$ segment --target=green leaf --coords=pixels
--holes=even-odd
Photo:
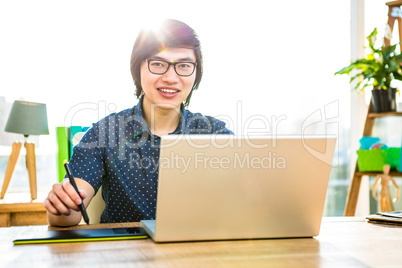
[[[393,75],[394,79],[401,81],[402,81],[402,75],[401,74],[397,72],[393,72]]]
[[[376,39],[377,33],[377,28],[374,28],[374,29],[367,38],[367,39],[369,42],[369,47],[373,49],[373,50],[375,49],[374,46],[375,43],[377,38]]]
[[[396,52],[397,44],[386,47],[384,46],[376,47],[377,35],[378,33],[376,27],[367,38],[369,45],[370,51],[365,58],[354,60],[347,66],[334,73],[336,74],[346,74],[350,76],[350,83],[355,83],[354,89],[360,91],[369,86],[372,86],[380,88],[385,88],[389,87],[393,79],[402,81],[402,71],[401,67],[402,63],[402,55]]]
[[[395,62],[400,63],[402,63],[402,54],[399,54],[394,57]]]

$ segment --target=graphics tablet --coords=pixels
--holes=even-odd
[[[94,229],[68,230],[46,231],[36,232],[28,231],[24,232],[20,235],[13,241],[14,245],[25,244],[59,243],[68,242],[102,241],[113,240],[141,239],[147,238],[148,237],[146,233],[142,228],[138,227],[134,227],[130,228],[116,228]]]

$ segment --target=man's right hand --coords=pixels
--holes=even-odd
[[[80,190],[80,197],[72,185],[69,181],[69,179],[64,179],[63,182],[54,184],[51,191],[49,192],[48,196],[44,201],[44,205],[47,210],[54,215],[66,215],[66,216],[71,214],[71,209],[79,212],[79,207],[77,206],[81,204],[81,197],[83,201],[87,196],[86,190]]]
[[[87,207],[95,192],[92,186],[87,182],[79,178],[75,178],[76,183],[79,190],[79,196],[78,194],[68,179],[67,178],[62,181],[64,182],[54,184],[46,199],[45,199],[43,203],[48,212],[48,221],[50,225],[61,226],[70,226],[75,225],[79,223],[81,219],[81,215],[79,207],[82,198],[85,206]]]

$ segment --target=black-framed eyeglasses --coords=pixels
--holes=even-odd
[[[173,63],[161,60],[146,59],[145,61],[148,63],[148,68],[151,73],[159,75],[165,74],[167,72],[171,65],[173,65],[175,72],[180,76],[188,76],[192,75],[194,71],[196,66],[196,62],[177,62]]]

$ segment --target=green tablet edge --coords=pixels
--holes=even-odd
[[[41,240],[17,240],[13,241],[14,245],[31,244],[37,244],[54,243],[75,242],[104,241],[121,240],[144,239],[148,238],[147,234],[142,236],[132,236],[114,237],[94,238],[85,238],[71,239],[67,239]]]

